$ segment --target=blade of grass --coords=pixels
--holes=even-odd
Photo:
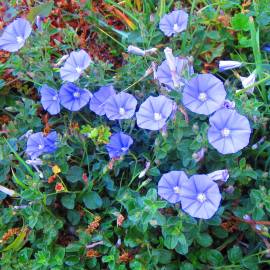
[[[186,47],[187,49],[187,41],[188,33],[191,21],[192,21],[192,19],[195,7],[196,7],[197,0],[192,0],[191,10],[190,11],[188,20],[187,31],[184,32],[184,35],[183,40],[181,46],[181,51],[183,52]]]
[[[105,0],[105,3],[110,4],[120,10],[124,13],[137,24],[138,27],[139,21],[132,13],[132,12],[129,11],[121,6],[117,3],[111,0]]]
[[[261,81],[261,85],[260,86],[262,91],[260,91],[261,95],[262,98],[265,103],[267,103],[267,98],[263,75],[262,64],[262,60],[260,48],[259,33],[259,29],[256,30],[253,17],[249,17],[249,28],[251,37],[252,47],[254,57],[256,66],[256,70],[260,81]]]
[[[24,166],[28,173],[32,176],[34,176],[34,172],[32,170],[28,165],[19,155],[10,144],[7,139],[4,138],[5,141],[12,152],[15,156],[18,161]]]
[[[158,10],[158,14],[160,18],[163,17],[163,16],[166,12],[166,0],[161,0],[159,1]]]
[[[14,180],[16,183],[18,185],[24,189],[28,189],[28,186],[26,185],[20,180],[19,179],[14,172],[13,169],[11,169]]]

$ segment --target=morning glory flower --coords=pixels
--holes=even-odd
[[[61,86],[59,93],[60,102],[62,106],[71,111],[78,111],[88,103],[90,99],[91,95],[91,93],[86,89],[82,89],[72,83],[66,83]]]
[[[212,217],[218,209],[221,199],[221,195],[217,184],[210,179],[207,175],[194,175],[187,181],[182,184],[181,195],[181,205],[183,210],[187,213],[193,217],[197,218],[208,219]]]
[[[43,132],[40,132],[34,133],[28,137],[27,144],[26,152],[31,158],[32,159],[36,159],[41,155],[45,153],[53,153],[57,148],[57,144],[56,146],[58,136],[56,132],[55,131],[51,132],[46,136],[45,136]]]
[[[242,66],[242,63],[238,61],[224,60],[223,61],[219,61],[219,71],[221,72],[223,71],[232,69],[237,68]]]
[[[0,38],[0,48],[9,52],[15,52],[22,48],[24,45],[27,39],[30,35],[32,30],[31,25],[27,20],[22,18],[19,18],[15,20],[5,28],[3,33],[1,37]]]
[[[222,106],[225,100],[226,94],[222,81],[217,78],[211,74],[200,74],[194,77],[188,82],[184,88],[183,93],[183,105],[193,112],[199,114],[210,115]]]
[[[182,186],[184,182],[188,181],[188,178],[184,171],[172,171],[170,172],[162,175],[162,176],[158,183],[158,192],[159,196],[171,203],[177,203],[181,201],[181,198]]]
[[[176,10],[168,14],[165,14],[161,19],[159,25],[160,30],[167,36],[170,37],[170,36],[178,34],[183,31],[186,30],[188,21],[188,15],[185,11],[181,10]]]
[[[26,160],[26,163],[34,168],[39,174],[40,178],[43,178],[44,176],[43,174],[38,167],[39,166],[43,165],[43,163],[41,159],[37,158],[38,159],[34,159]]]
[[[132,54],[140,56],[146,56],[151,55],[157,53],[158,48],[152,48],[145,50],[143,50],[138,47],[131,45],[129,45],[127,50],[128,54]]]
[[[55,89],[52,88],[47,85],[43,85],[40,91],[41,95],[41,103],[45,111],[46,109],[51,115],[55,115],[59,113],[60,111],[60,101],[58,93]]]
[[[108,118],[108,119],[112,120],[129,119],[134,115],[136,108],[137,104],[137,100],[135,99],[133,95],[123,92],[120,93],[115,95],[111,95],[106,101],[104,108],[105,113]]]
[[[127,135],[122,132],[119,132],[112,135],[109,142],[106,146],[106,148],[109,154],[110,158],[118,158],[128,153],[130,147],[133,143],[133,139],[128,135]]]
[[[245,116],[241,115],[234,110],[222,109],[216,111],[209,119],[210,127],[208,130],[208,139],[209,143],[221,153],[226,154],[235,153],[247,146],[249,142],[251,131],[250,125],[248,120]]]
[[[77,80],[81,75],[86,68],[90,65],[91,61],[91,59],[87,52],[83,50],[79,50],[81,51],[75,51],[71,52],[69,57],[67,59],[63,67],[60,68],[60,73],[62,80],[70,82],[73,82]]]
[[[208,174],[206,175],[213,181],[218,181],[227,182],[227,181],[229,178],[229,173],[227,169],[222,169],[224,170],[218,170]]]
[[[192,157],[195,161],[196,163],[201,161],[201,159],[202,161],[204,157],[207,150],[206,148],[202,148],[197,152],[193,153]]]
[[[161,65],[157,68],[156,76],[160,83],[165,85],[168,89],[169,91],[175,89],[179,88],[180,86],[184,85],[182,76],[183,76],[185,71],[187,71],[189,75],[193,74],[193,68],[191,67],[189,62],[187,58],[181,57],[176,57],[172,58],[171,56],[170,59],[168,53],[167,55],[167,60],[164,60]]]
[[[98,115],[103,116],[101,115],[105,115],[105,112],[104,107],[106,102],[109,97],[116,94],[113,86],[111,85],[106,85],[108,86],[104,86],[100,87],[98,91],[94,93],[92,98],[91,98],[89,106],[90,110],[94,112]]]
[[[167,120],[171,114],[174,106],[173,105],[173,101],[166,97],[162,95],[161,95],[157,97],[149,96],[141,105],[138,112],[136,114],[137,121],[137,125],[141,128],[151,130],[159,130],[165,125]]]
[[[58,136],[56,132],[54,131],[51,132],[45,136],[44,141],[45,139],[45,150],[44,148],[45,153],[52,153],[56,151],[57,147]]]
[[[247,93],[251,93],[249,94],[253,93],[254,89],[254,85],[253,87],[251,87],[250,86],[254,84],[256,79],[256,71],[253,71],[248,77],[244,77],[240,76],[239,78],[242,84],[243,88],[246,88],[250,87],[247,91],[245,92]]]

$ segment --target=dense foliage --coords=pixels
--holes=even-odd
[[[0,245],[1,255],[0,268],[4,270],[117,269],[184,269],[268,269],[270,264],[269,220],[270,214],[269,169],[270,165],[269,120],[269,90],[270,12],[268,0],[252,1],[229,0],[215,1],[176,1],[154,0],[114,1],[16,1],[1,2],[0,26],[3,30],[17,18],[27,18],[33,30],[21,48],[13,52],[0,51],[0,189]],[[220,153],[209,141],[208,133],[210,116],[192,112],[185,103],[182,90],[168,89],[159,82],[156,69],[165,59],[165,47],[171,48],[174,56],[186,57],[196,73],[180,74],[188,81],[198,74],[210,73],[223,82],[228,102],[241,115],[247,118],[252,132],[247,146],[233,154]],[[43,85],[65,92],[63,78],[63,67],[69,54],[83,50],[92,58],[74,82],[83,91],[87,91],[88,101],[100,87],[112,85],[116,91],[132,94],[137,101],[133,111],[131,117],[116,118],[108,113],[99,116],[88,104],[75,110],[63,101],[60,113],[47,113],[41,99]],[[230,178],[217,182],[222,197],[219,207],[210,219],[197,219],[183,210],[179,202],[172,204],[159,195],[158,184],[163,175],[171,171],[184,171],[188,177],[199,174],[207,174],[226,169]],[[138,111],[149,96],[164,96],[177,104],[173,115],[168,114],[166,127],[159,130],[147,130],[138,123]],[[168,37],[159,28],[160,19],[174,10],[183,10],[189,15],[186,29]],[[57,149],[50,148],[31,159],[32,151],[27,150],[31,131],[47,139],[47,135],[57,131]],[[114,134],[122,132],[128,135],[126,147],[122,147],[120,156],[108,144]],[[217,68],[219,60],[233,60],[242,63],[239,68],[221,71]],[[255,71],[256,81],[247,85],[242,81]],[[136,55],[127,49],[130,44],[143,49]],[[141,51],[151,49],[143,57]]]

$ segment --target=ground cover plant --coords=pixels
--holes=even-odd
[[[1,270],[111,269],[269,269],[270,259],[269,222],[270,208],[269,177],[270,152],[269,133],[269,95],[270,9],[268,0],[176,1],[155,0],[113,1],[5,1],[1,2],[0,32],[0,202],[0,230]]]

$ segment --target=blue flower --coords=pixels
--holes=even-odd
[[[171,203],[177,203],[181,201],[181,194],[182,186],[184,182],[188,181],[188,178],[184,171],[172,171],[170,172],[162,175],[162,176],[158,183],[158,192],[159,196],[160,196],[166,200]]]
[[[106,148],[109,154],[110,158],[118,158],[127,153],[128,153],[130,147],[133,143],[133,139],[128,135],[127,135],[122,132],[119,132],[112,135],[109,142],[106,146]]]
[[[157,97],[149,96],[141,105],[138,112],[136,114],[137,121],[137,125],[141,128],[151,130],[159,130],[165,126],[167,120],[173,111],[174,105],[173,101],[166,97],[162,95],[161,95]]]
[[[237,68],[242,66],[242,63],[238,61],[224,60],[223,61],[219,61],[219,71],[221,72],[223,71],[232,69]]]
[[[89,105],[90,110],[101,116],[105,114],[105,109],[104,111],[105,104],[109,97],[116,94],[114,89],[112,85],[108,85],[106,86],[102,86],[98,91],[94,93]]]
[[[181,205],[183,210],[191,216],[196,218],[209,219],[213,216],[218,209],[221,199],[221,195],[217,184],[210,179],[207,175],[194,175],[187,181],[182,184],[181,195]]]
[[[59,113],[60,111],[60,101],[58,93],[56,90],[46,85],[43,85],[40,91],[41,95],[41,103],[44,109],[48,111],[51,115],[55,115]]]
[[[248,145],[250,137],[251,131],[250,125],[248,120],[245,116],[241,115],[234,110],[224,109],[217,110],[209,119],[210,126],[208,130],[208,140],[211,145],[215,148],[222,154],[228,154],[235,153],[239,151]]]
[[[115,95],[111,95],[106,101],[104,108],[107,117],[111,120],[123,119],[127,119],[131,118],[134,114],[136,109],[137,104],[137,100],[135,99],[133,95],[123,92],[120,93]]]
[[[60,70],[60,75],[63,81],[73,82],[76,81],[81,75],[85,69],[89,66],[91,62],[91,58],[90,57],[84,50],[81,50],[77,52],[71,52],[70,56],[69,56],[64,65]]]
[[[183,102],[184,106],[190,110],[195,113],[207,115],[211,114],[223,106],[226,96],[226,92],[222,81],[217,78],[211,74],[200,74],[194,77],[188,82],[183,91]]]
[[[67,109],[71,111],[77,111],[81,109],[83,107],[89,102],[91,95],[91,94],[88,90],[79,88],[79,87],[72,83],[67,83],[63,85],[62,85],[59,92],[59,96],[61,105]]]
[[[188,21],[188,14],[184,11],[180,10],[176,10],[168,14],[165,14],[161,19],[159,25],[160,30],[164,32],[165,35],[171,37],[169,36],[175,35],[185,30],[186,30]]]
[[[15,20],[5,28],[3,34],[0,38],[0,49],[2,49],[11,52],[15,52],[22,48],[24,45],[26,40],[30,35],[32,30],[31,25],[28,21],[22,18],[19,18]]]
[[[31,158],[31,159],[35,159],[41,155],[45,153],[53,153],[57,148],[57,144],[58,137],[57,133],[54,131],[52,132],[51,132],[46,136],[41,132],[34,133],[30,135],[27,141],[27,145],[26,152]]]

